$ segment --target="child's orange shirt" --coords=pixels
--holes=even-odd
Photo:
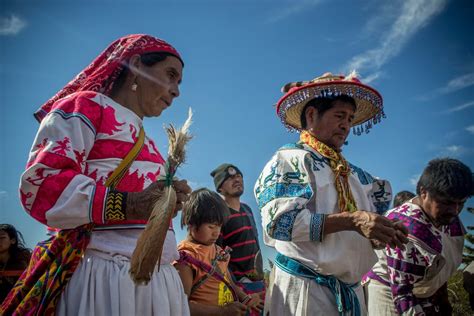
[[[204,283],[203,283],[190,295],[189,300],[201,304],[217,306],[221,306],[234,301],[232,292],[224,282],[218,280],[212,276],[209,276]],[[198,260],[212,266],[212,262],[221,251],[222,250],[218,245],[214,244],[209,246],[200,244],[197,244],[187,240],[184,240],[178,244],[178,251],[184,251],[189,255]],[[228,269],[230,257],[229,257],[224,260],[217,260],[217,266],[220,272],[224,277],[226,281],[230,282],[231,278]],[[187,263],[194,273],[193,286],[201,280],[207,273],[191,264]]]

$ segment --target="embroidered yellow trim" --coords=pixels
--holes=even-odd
[[[117,191],[109,191],[107,195],[105,211],[105,218],[107,221],[124,220],[126,219],[125,211],[126,201],[126,193],[121,192]]]
[[[352,194],[348,181],[348,177],[350,173],[350,168],[347,162],[342,155],[338,153],[328,146],[317,139],[307,131],[303,131],[300,136],[300,141],[311,147],[323,156],[329,159],[331,169],[335,176],[335,184],[338,195],[338,204],[340,212],[353,212],[357,211],[357,206]]]

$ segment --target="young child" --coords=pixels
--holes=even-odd
[[[207,189],[203,188],[193,192],[183,208],[182,219],[181,223],[182,227],[187,226],[188,232],[188,237],[177,246],[180,253],[180,258],[175,265],[181,278],[185,292],[188,296],[191,315],[245,315],[249,310],[261,311],[263,303],[258,294],[247,295],[233,283],[228,268],[230,247],[224,250],[214,243],[218,238],[225,219],[229,214],[229,210],[225,202],[218,194]]]

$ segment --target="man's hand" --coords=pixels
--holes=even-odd
[[[409,241],[407,237],[408,231],[401,222],[395,222],[380,215],[371,212],[361,211],[357,211],[352,213],[352,217],[355,231],[369,239],[373,239],[375,244],[376,243],[388,244],[391,248],[399,247],[401,249],[405,249],[403,245]]]
[[[127,195],[126,216],[128,220],[148,220],[149,217],[153,209],[155,203],[162,193],[165,185],[164,181],[160,180],[153,183],[141,192],[129,192]],[[182,209],[182,205],[188,198],[188,196],[192,191],[186,180],[175,180],[172,185],[175,189],[177,197],[176,212]]]

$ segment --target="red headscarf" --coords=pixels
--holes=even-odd
[[[34,114],[35,118],[40,122],[50,111],[53,105],[56,101],[73,93],[80,91],[95,91],[106,94],[109,93],[115,80],[123,70],[125,62],[133,55],[151,52],[166,52],[174,55],[181,60],[181,58],[177,50],[169,44],[162,40],[148,35],[137,34],[122,37],[115,41],[107,48],[86,68],[81,72],[54,96],[41,106]]]

